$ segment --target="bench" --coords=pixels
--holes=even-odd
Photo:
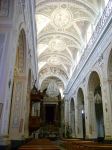
[[[33,140],[24,145],[19,148],[19,150],[60,150],[60,148],[49,140],[47,139],[38,139],[36,140],[37,139]]]
[[[72,139],[70,140],[63,140],[63,145],[66,150],[112,150],[112,144],[102,144],[97,142],[91,141],[83,141],[79,139],[79,140]]]

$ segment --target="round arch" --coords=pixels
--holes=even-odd
[[[15,70],[14,74],[18,73],[19,74],[23,73],[26,74],[26,48],[27,50],[26,41],[26,35],[24,29],[21,29],[18,40],[18,43],[16,53],[15,69],[14,72]]]
[[[104,138],[104,121],[103,112],[102,95],[101,82],[99,74],[95,71],[91,72],[91,73],[89,77],[88,84],[88,104],[89,122],[90,126],[89,127],[89,134],[90,134],[92,138]]]
[[[24,29],[22,28],[18,36],[18,41],[16,49],[16,55],[14,71],[13,87],[12,89],[11,106],[11,112],[10,123],[9,130],[10,138],[13,139],[20,138],[24,132],[24,124],[25,120],[22,112],[24,111],[23,108],[23,107],[26,102],[26,93],[27,91],[25,90],[26,86],[26,80],[27,76],[26,63],[27,55],[26,57],[27,52],[26,37],[26,35]],[[19,126],[22,122],[22,126],[20,131],[19,129]],[[13,133],[17,133],[17,135],[15,138],[15,134]]]
[[[84,94],[82,88],[79,88],[77,94],[77,137],[80,138],[85,138],[86,131],[85,126],[85,115],[84,100]]]
[[[44,78],[40,79],[39,84],[39,88],[41,88],[41,86],[43,82],[43,81],[52,76],[53,77],[55,77],[61,80],[64,86],[64,89],[66,87],[66,83],[64,79],[61,77],[57,75],[53,75],[55,74],[51,75],[46,75]]]
[[[107,68],[107,75],[110,79],[111,78],[112,72],[112,48],[111,50],[108,57]]]
[[[74,111],[75,107],[74,98],[71,98],[70,105],[70,110]]]

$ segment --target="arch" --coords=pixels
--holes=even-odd
[[[108,57],[107,70],[107,75],[110,79],[111,78],[112,72],[112,49],[111,49]]]
[[[107,90],[108,94],[107,92],[108,96],[108,100],[107,98],[108,102],[109,107],[110,105],[110,115],[112,113],[112,45],[110,45],[111,47],[109,47],[109,51],[106,64],[105,69],[106,67],[106,71],[107,85]],[[108,110],[106,105],[106,112]]]
[[[77,104],[80,104],[78,105],[83,104],[84,104],[84,96],[82,88],[80,88],[78,89],[77,98]]]
[[[42,43],[44,39],[47,38],[54,36],[52,35],[60,36],[67,39],[72,41],[72,43],[73,41],[76,48],[80,48],[80,44],[81,44],[77,37],[76,38],[76,34],[75,37],[71,34],[67,32],[66,33],[62,32],[61,33],[57,32],[50,32],[52,33],[49,32],[47,33],[46,33],[42,35],[38,38],[39,44],[41,41]]]
[[[71,98],[70,107],[71,109],[70,110],[74,111],[75,107],[74,100],[75,99]]]
[[[90,123],[89,130],[90,134],[92,137],[93,138],[104,138],[104,121],[103,112],[102,97],[101,82],[99,74],[95,71],[91,72],[91,73],[89,77],[88,84],[88,100],[89,108],[88,106],[89,113],[88,111],[89,115],[89,125]]]
[[[88,90],[95,90],[96,86],[98,86],[101,82],[100,83],[100,78],[99,74],[95,71],[92,71],[89,77],[88,82]]]
[[[59,76],[59,78],[62,78],[63,79],[64,78],[66,80],[68,79],[68,74],[61,68],[58,67],[56,68],[56,66],[48,67],[46,66],[46,68],[43,68],[43,69],[39,70],[39,75],[41,79],[45,77],[46,78],[46,77],[48,75],[48,76],[53,76],[54,75],[55,76],[56,75],[56,76]],[[62,75],[60,76],[60,74]],[[43,77],[43,76],[45,76]],[[62,77],[61,77],[62,76]]]
[[[59,78],[55,76],[50,76],[46,78],[41,82],[41,87],[40,85],[41,90],[44,90],[44,87],[46,89],[50,81],[51,80],[55,80],[56,81],[58,86],[61,88],[62,88],[62,91],[64,89],[64,85],[63,81]]]
[[[71,98],[70,105],[70,122],[71,132],[71,136],[74,137],[75,137],[75,105],[74,100],[75,99]]]
[[[26,37],[24,29],[21,29],[18,40],[18,43],[16,52],[16,56],[15,69],[16,73],[25,73],[26,71]]]
[[[110,70],[111,64],[110,66],[111,63],[110,62],[112,58],[112,44],[111,44],[107,47],[106,52],[108,53],[106,53],[104,66],[105,70],[105,78],[109,79],[107,78],[109,78]]]
[[[77,94],[77,137],[80,138],[85,138],[86,131],[85,126],[85,115],[84,100],[84,94],[82,88],[79,88]]]
[[[84,7],[88,10],[90,10],[90,12],[94,14],[95,13],[97,12],[95,8],[96,7],[94,7],[90,5],[89,6],[89,2],[87,3],[82,2],[84,1],[80,1],[80,4],[79,1],[72,1],[70,2],[72,6],[73,4],[78,5],[80,6],[81,4],[81,8]],[[51,1],[47,1],[43,0],[43,2],[40,2],[36,4],[36,9],[38,6],[39,9],[44,7],[43,3],[44,4],[47,3],[47,5],[51,5]],[[52,3],[55,3],[53,0]],[[68,0],[64,1],[66,2]]]
[[[50,77],[54,77],[59,78],[62,82],[64,86],[65,89],[66,85],[66,82],[61,76],[52,74],[49,75],[48,73],[46,76],[41,79],[40,77],[39,88],[41,88],[41,86],[44,80],[45,80]]]
[[[12,91],[13,91],[12,98],[11,114],[10,121],[10,125],[9,130],[10,138],[13,139],[19,138],[23,135],[20,134],[24,134],[24,127],[25,119],[22,112],[23,110],[23,106],[25,106],[25,111],[26,109],[26,93],[27,91],[25,90],[27,81],[26,80],[27,76],[26,65],[26,61],[27,55],[26,57],[27,52],[26,39],[26,35],[24,29],[21,29],[19,34],[18,37],[18,41],[16,49],[16,57],[15,62],[14,73],[13,86],[14,84]],[[22,124],[20,131],[19,129],[19,125]],[[17,134],[15,138],[15,133]]]

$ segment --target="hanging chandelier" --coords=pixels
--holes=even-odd
[[[50,84],[49,82],[47,89],[46,94],[51,97],[55,97],[59,95],[59,90],[57,85],[54,80],[50,80]]]

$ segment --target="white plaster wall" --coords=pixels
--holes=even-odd
[[[74,72],[69,82],[65,91],[65,98],[67,97],[69,101],[69,98],[74,95],[75,101],[76,103],[77,101],[77,97],[76,99],[78,89],[81,87],[83,89],[84,95],[85,111],[86,131],[86,137],[89,138],[96,138],[96,133],[95,129],[91,135],[89,131],[89,125],[90,127],[89,121],[91,116],[89,114],[89,100],[90,98],[88,96],[88,83],[90,75],[92,71],[96,71],[98,74],[100,78],[102,93],[103,106],[104,118],[105,134],[105,138],[109,139],[112,138],[112,130],[111,126],[112,122],[112,103],[109,84],[108,78],[107,67],[109,54],[112,48],[112,16],[110,13],[110,15],[105,23],[104,27],[102,29],[101,33],[100,33],[91,47],[88,46],[86,51],[87,51],[82,57],[82,58],[79,63],[79,65]],[[108,111],[107,112],[105,111],[105,107],[107,107]],[[76,126],[78,126],[77,123],[77,117],[76,120]]]
[[[24,29],[26,36],[26,40],[27,52],[26,56],[27,64],[26,69],[27,67],[26,73],[25,90],[24,94],[27,92],[27,87],[28,73],[29,69],[31,69],[32,75],[32,83],[36,78],[38,81],[38,74],[37,57],[36,53],[37,49],[36,32],[35,20],[34,11],[34,1],[32,0],[32,2],[29,0],[25,0],[25,2],[24,11],[22,8],[19,0],[10,0],[9,16],[5,17],[0,17],[0,33],[4,33],[5,35],[5,39],[3,47],[3,52],[0,61],[0,103],[3,103],[3,109],[0,121],[0,135],[1,135],[5,136],[9,134],[9,124],[10,106],[12,89],[13,79],[14,68],[15,64],[16,54],[16,50],[19,36],[21,29]],[[23,105],[23,110],[25,107],[25,102],[21,105]],[[23,118],[25,117],[24,114],[26,113],[22,113]],[[22,131],[22,135],[24,135],[24,131]],[[24,97],[26,100],[26,93]],[[9,85],[10,83],[10,87],[9,89]],[[17,138],[21,138],[20,136]]]

